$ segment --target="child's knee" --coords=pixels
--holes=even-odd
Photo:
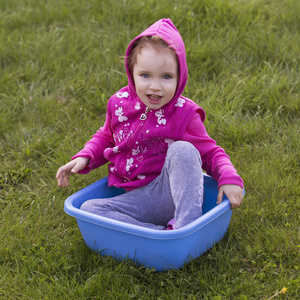
[[[95,213],[95,211],[99,211],[101,208],[101,199],[91,199],[86,201],[81,205],[80,209],[87,212]]]
[[[173,143],[169,146],[168,152],[178,152],[176,151],[182,152],[197,151],[197,150],[190,142],[182,141],[177,141]]]
[[[184,141],[177,141],[170,145],[167,155],[168,156],[177,160],[182,160],[180,161],[189,160],[187,161],[195,160],[201,163],[201,158],[199,152],[191,143]]]
[[[91,204],[90,206],[90,201],[88,200],[89,201],[85,201],[80,207],[81,210],[89,212],[90,210]]]

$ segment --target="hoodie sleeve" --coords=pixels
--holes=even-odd
[[[222,185],[228,184],[232,184],[237,185],[243,188],[243,182],[242,178],[238,175],[236,170],[232,164],[229,157],[222,148],[217,145],[215,141],[209,136],[203,123],[201,117],[199,113],[195,113],[191,120],[191,121],[187,128],[184,136],[184,140],[188,141],[194,145],[200,153],[202,161],[202,168],[206,171],[208,175],[212,176],[218,183],[218,188]]]
[[[85,144],[85,147],[74,156],[73,155],[72,160],[78,157],[84,157],[90,159],[89,163],[83,170],[78,173],[85,174],[98,167],[107,163],[107,161],[104,156],[104,152],[106,148],[113,147],[114,145],[114,141],[112,131],[110,125],[111,124],[109,115],[107,112],[105,123],[97,132],[92,138],[92,139]]]

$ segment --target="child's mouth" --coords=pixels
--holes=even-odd
[[[149,94],[148,97],[149,101],[152,102],[156,103],[159,102],[162,97],[162,96],[151,94]]]

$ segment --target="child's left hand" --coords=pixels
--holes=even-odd
[[[220,185],[219,192],[217,198],[217,204],[220,204],[222,201],[224,193],[227,197],[231,205],[231,209],[237,208],[242,202],[243,200],[243,190],[240,186],[236,185],[222,185],[221,187]]]

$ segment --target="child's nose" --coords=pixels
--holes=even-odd
[[[161,86],[159,80],[154,80],[156,79],[152,80],[150,85],[150,89],[153,90],[158,91],[156,90],[161,90]]]

